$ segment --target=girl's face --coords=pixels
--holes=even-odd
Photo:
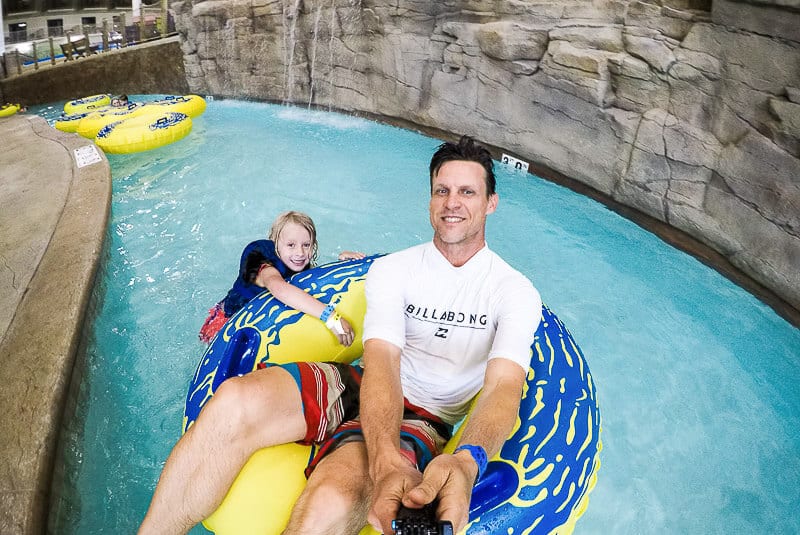
[[[276,251],[278,256],[290,270],[297,272],[302,271],[310,262],[313,249],[313,245],[310,233],[302,226],[296,223],[289,222],[281,230],[276,243]]]

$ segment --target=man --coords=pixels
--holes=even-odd
[[[301,363],[272,367],[224,382],[194,424],[175,447],[166,464],[140,533],[183,533],[214,511],[248,457],[259,448],[294,441],[321,442],[320,452],[311,463],[308,484],[296,504],[284,533],[341,535],[358,532],[367,520],[381,532],[392,533],[391,523],[401,504],[418,508],[438,498],[438,519],[451,521],[457,532],[467,524],[471,489],[485,468],[487,459],[499,450],[515,423],[530,356],[530,346],[540,317],[541,300],[531,283],[486,247],[485,220],[498,204],[490,153],[465,135],[458,144],[442,143],[430,162],[431,195],[430,219],[434,232],[433,241],[376,260],[367,277],[363,369],[332,363]],[[454,454],[439,454],[454,425],[463,417],[473,396],[482,391]]]

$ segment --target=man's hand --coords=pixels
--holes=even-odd
[[[396,517],[404,497],[409,490],[420,484],[424,476],[407,460],[401,455],[397,462],[393,463],[393,466],[382,475],[375,476],[373,495],[373,503],[368,515],[368,521],[378,531],[385,534],[393,534],[392,522]]]
[[[451,522],[456,533],[460,532],[467,524],[471,494],[478,471],[478,467],[468,452],[460,452],[456,454],[442,454],[434,458],[425,470],[421,483],[407,492],[403,498],[403,504],[408,507],[419,508],[438,498],[439,502],[437,513],[438,520]]]

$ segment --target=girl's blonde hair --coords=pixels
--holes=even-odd
[[[280,235],[285,226],[290,223],[294,223],[299,225],[306,229],[309,233],[311,238],[312,246],[311,256],[310,260],[309,267],[315,266],[318,253],[318,246],[316,229],[313,220],[307,215],[303,213],[295,211],[287,211],[277,216],[269,232],[268,239],[273,241],[276,245]]]

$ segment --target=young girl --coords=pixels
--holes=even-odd
[[[341,344],[348,346],[353,342],[354,333],[350,324],[335,312],[333,306],[324,304],[309,294],[290,284],[285,280],[292,275],[313,266],[317,256],[318,245],[314,223],[310,217],[300,212],[290,211],[278,216],[272,226],[267,240],[257,240],[247,245],[241,256],[239,275],[225,298],[213,307],[200,330],[199,337],[202,342],[209,343],[230,317],[266,288],[280,301],[297,310],[320,318],[337,337]],[[364,258],[364,253],[346,251],[339,254],[339,260]]]

